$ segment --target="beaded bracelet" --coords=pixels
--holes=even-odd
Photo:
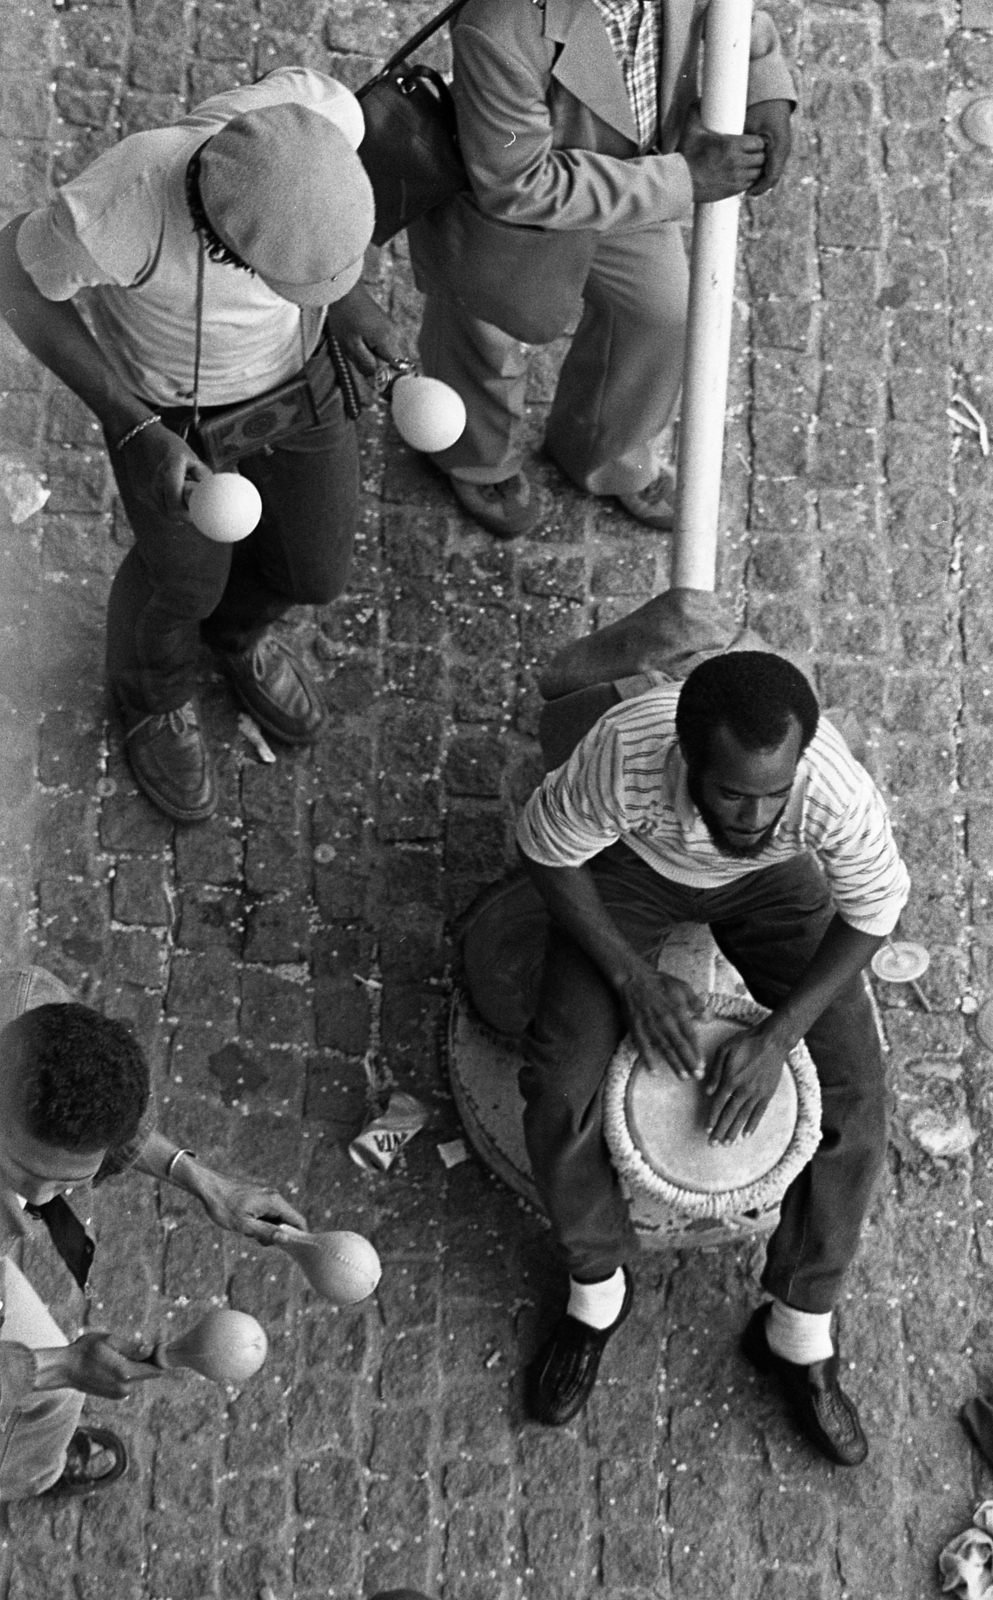
[[[130,442],[146,429],[162,420],[158,414],[153,414],[138,423],[116,442],[115,450],[119,452]]]
[[[182,1148],[175,1152],[170,1159],[166,1168],[165,1175],[166,1181],[173,1181],[173,1174],[176,1166],[181,1157],[188,1156],[195,1161],[197,1155],[193,1150]]]

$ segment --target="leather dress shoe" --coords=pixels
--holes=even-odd
[[[658,531],[672,531],[675,519],[675,490],[671,474],[663,471],[650,484],[639,490],[616,495],[617,500],[627,513],[640,523]]]
[[[189,701],[175,710],[137,716],[124,710],[126,750],[134,778],[139,787],[159,810],[174,820],[189,823],[207,820],[216,810],[218,799],[217,785],[212,759],[201,730],[193,702]]]
[[[497,483],[476,483],[454,477],[449,479],[455,497],[472,518],[498,538],[509,539],[530,531],[551,510],[551,500],[545,491],[534,483],[521,471]]]
[[[277,739],[290,744],[309,744],[318,738],[327,715],[319,689],[299,658],[271,634],[264,634],[253,646],[238,652],[220,651],[219,656],[224,670],[239,698],[262,729]]]
[[[857,1466],[866,1459],[869,1449],[854,1402],[841,1389],[838,1377],[839,1358],[836,1352],[827,1359],[807,1365],[797,1364],[775,1354],[769,1347],[766,1328],[770,1305],[766,1303],[754,1312],[742,1336],[741,1347],[746,1357],[759,1371],[770,1374],[777,1379],[799,1429],[824,1456],[841,1466]]]
[[[528,1411],[535,1420],[550,1426],[563,1426],[572,1420],[586,1404],[595,1384],[602,1355],[607,1343],[629,1314],[633,1298],[633,1282],[627,1266],[623,1269],[625,1284],[624,1298],[618,1316],[608,1328],[599,1331],[565,1312],[549,1337],[527,1368],[525,1378],[525,1398]]]

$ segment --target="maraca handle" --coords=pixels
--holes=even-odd
[[[145,1358],[149,1363],[163,1370],[173,1370],[183,1364],[179,1361],[172,1359],[170,1355],[170,1346],[168,1342],[159,1341],[155,1346],[150,1356]]]

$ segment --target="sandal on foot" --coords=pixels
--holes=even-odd
[[[85,1495],[108,1487],[123,1475],[128,1465],[128,1453],[124,1442],[112,1431],[98,1427],[80,1426],[74,1433],[69,1443],[64,1468],[60,1476],[46,1493],[57,1497]]]

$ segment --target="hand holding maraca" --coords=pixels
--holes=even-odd
[[[184,503],[194,524],[207,538],[219,543],[233,543],[247,537],[258,524],[262,513],[261,496],[253,483],[236,472],[209,473],[191,483],[184,496]]]
[[[164,1372],[140,1356],[126,1355],[111,1342],[111,1334],[91,1330],[65,1346],[34,1351],[36,1368],[35,1389],[41,1391],[62,1388],[70,1388],[105,1399],[121,1400],[130,1396],[134,1385],[164,1376]]]

